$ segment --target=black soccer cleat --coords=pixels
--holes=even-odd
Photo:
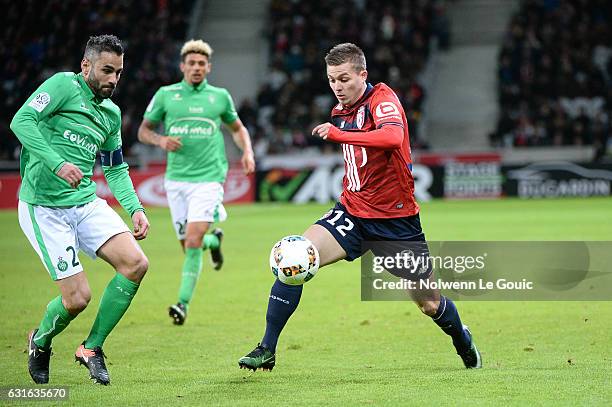
[[[477,369],[482,368],[482,359],[481,355],[476,346],[472,338],[472,335],[468,327],[464,325],[464,329],[467,333],[470,339],[470,348],[463,352],[458,353],[462,360],[466,368],[471,369]]]
[[[46,384],[49,380],[49,368],[51,352],[51,348],[47,349],[42,348],[35,344],[34,338],[38,331],[38,329],[33,329],[28,336],[28,369],[31,377],[36,384]]]
[[[260,344],[258,344],[256,348],[244,357],[240,358],[238,364],[241,369],[249,369],[255,371],[259,369],[270,371],[274,368],[275,364],[275,354],[265,347]]]
[[[222,265],[223,265],[224,259],[221,249],[221,245],[223,237],[223,232],[221,228],[215,228],[211,233],[216,236],[219,240],[219,244],[218,248],[210,250],[211,254],[211,258],[213,266],[213,269],[217,271],[221,269]]]
[[[77,349],[75,353],[75,361],[87,367],[90,373],[90,377],[96,383],[109,386],[110,382],[109,374],[105,364],[105,355],[100,347],[96,347],[93,349],[87,349],[84,345],[84,341]]]
[[[186,319],[187,315],[187,309],[184,304],[179,302],[179,303],[170,306],[168,310],[168,315],[172,318],[175,325],[183,325]]]

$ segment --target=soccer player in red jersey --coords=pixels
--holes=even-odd
[[[414,181],[411,171],[411,155],[407,119],[401,104],[393,90],[383,83],[373,86],[367,82],[366,60],[362,50],[354,44],[345,43],[334,46],[325,57],[329,84],[339,103],[332,110],[330,122],[320,124],[312,130],[312,134],[330,142],[342,144],[346,172],[340,201],[303,234],[317,247],[320,257],[320,267],[345,259],[351,261],[362,256],[367,249],[367,242],[389,242],[389,248],[393,252],[393,243],[410,242],[421,248],[420,255],[428,255],[426,241],[420,225],[419,207],[414,197]],[[275,349],[281,331],[299,303],[303,286],[290,286],[276,280],[271,290],[266,318],[266,331],[260,344],[251,352],[239,360],[239,367],[255,370],[259,368],[270,370],[275,366]],[[430,317],[451,339],[466,368],[478,368],[482,366],[481,356],[472,340],[471,332],[462,323],[454,303],[440,294],[439,290],[411,290],[409,294],[422,312]],[[432,272],[430,267],[417,278],[431,278]],[[389,270],[392,274],[407,277],[401,270]]]

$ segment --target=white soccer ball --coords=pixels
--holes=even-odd
[[[299,235],[291,235],[283,238],[274,245],[271,251],[269,260],[272,273],[282,282],[289,285],[301,285],[313,278],[319,268],[320,260],[318,250],[311,241],[304,237]]]

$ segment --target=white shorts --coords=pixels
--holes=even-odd
[[[222,183],[216,182],[209,182],[195,183],[169,180],[165,180],[165,188],[172,219],[173,225],[179,240],[184,240],[186,233],[186,224],[193,222],[205,222],[212,223],[226,220],[227,214],[225,209],[222,204],[224,191]]]
[[[83,250],[89,257],[95,259],[97,250],[111,237],[130,230],[117,213],[103,199],[97,198],[88,204],[66,208],[56,208],[34,205],[19,200],[18,209],[19,223],[26,236],[50,274],[53,280],[60,280],[81,272],[83,268],[78,257],[79,250]]]

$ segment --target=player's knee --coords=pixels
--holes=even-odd
[[[422,313],[431,317],[435,315],[438,309],[439,304],[440,302],[439,301],[431,300],[427,300],[425,301],[421,301],[417,303],[418,306]]]
[[[131,281],[139,283],[143,278],[147,271],[149,267],[149,262],[147,257],[143,254],[139,254],[128,261],[124,266],[120,267],[117,271],[122,274]]]
[[[149,266],[149,261],[147,257],[143,254],[137,258],[133,266],[133,272],[134,276],[138,279],[135,281],[141,281],[144,276],[148,270]]]
[[[81,312],[86,308],[91,299],[91,292],[88,287],[86,288],[80,288],[71,293],[67,296],[63,296],[64,304],[65,307],[68,312],[73,315],[79,314]]]
[[[185,248],[200,248],[202,247],[203,239],[203,235],[187,235],[185,239]]]

